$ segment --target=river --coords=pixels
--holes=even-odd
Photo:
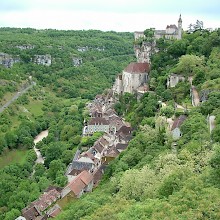
[[[37,164],[38,163],[44,163],[44,160],[39,149],[37,147],[36,149],[36,144],[42,140],[43,138],[47,137],[49,132],[48,130],[45,130],[43,131],[37,135],[34,139],[34,151],[35,151],[37,155],[37,159],[35,163]]]

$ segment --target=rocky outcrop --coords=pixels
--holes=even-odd
[[[134,47],[135,55],[137,59],[137,62],[142,63],[150,63],[150,59],[153,53],[155,53],[155,42],[151,43],[147,42],[143,42],[141,46],[139,45],[135,45]]]
[[[36,47],[33,45],[19,45],[15,46],[15,47],[21,50],[33,49]]]
[[[20,58],[18,56],[14,57],[11,55],[4,53],[0,53],[0,65],[2,65],[7,68],[11,68],[14,64],[15,63],[20,62]]]
[[[34,63],[41,65],[50,66],[52,62],[52,59],[50,54],[45,54],[47,55],[35,55],[34,59]]]
[[[82,58],[76,57],[72,57],[72,59],[73,65],[77,67],[78,66],[82,65],[83,61],[82,62]]]
[[[184,81],[185,81],[185,77],[184,76],[172,73],[172,75],[171,73],[167,79],[167,87],[171,87],[171,88],[176,86],[179,82]]]
[[[79,52],[85,52],[89,50],[89,47],[88,46],[82,47],[78,46],[77,49]]]

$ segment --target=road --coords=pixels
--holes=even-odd
[[[11,100],[10,100],[1,107],[0,108],[0,113],[1,113],[12,103],[16,100],[23,94],[31,88],[32,88],[33,85],[37,85],[36,84],[35,82],[32,82],[31,85],[30,85],[22,90],[18,92],[13,96]]]

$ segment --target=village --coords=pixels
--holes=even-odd
[[[85,121],[82,136],[88,136],[92,135],[96,132],[102,132],[103,134],[99,139],[95,141],[94,145],[88,149],[78,149],[75,154],[65,173],[69,183],[63,188],[51,186],[41,195],[39,199],[33,202],[27,207],[22,210],[22,215],[16,220],[28,220],[54,218],[63,210],[59,204],[80,198],[84,193],[91,192],[100,182],[105,171],[106,166],[128,147],[129,142],[132,138],[133,127],[121,117],[118,116],[114,109],[114,104],[116,103],[119,96],[125,93],[137,94],[137,98],[140,98],[144,93],[149,92],[150,54],[148,49],[134,47],[135,53],[138,62],[131,62],[117,77],[114,85],[109,91],[107,95],[101,94],[96,95],[95,99],[87,105],[90,117],[89,121]],[[184,108],[180,106],[183,110],[183,114],[176,118],[172,119],[168,122],[168,127],[174,141],[179,139],[182,136],[180,128],[181,125],[187,117],[185,114]],[[173,25],[168,26],[165,36],[169,39],[172,35],[177,39],[181,39],[182,21],[181,14],[178,21],[178,28]],[[167,87],[175,87],[179,82],[187,80],[181,75],[171,73],[167,79]],[[188,77],[191,87],[190,87],[192,102],[192,106],[198,106],[202,101],[192,83],[192,78]],[[135,38],[142,37],[143,33],[135,32]],[[211,115],[208,123],[213,124],[213,118]],[[157,30],[158,37],[159,33]]]
[[[99,184],[105,169],[108,164],[124,150],[127,148],[128,144],[132,137],[132,127],[120,117],[116,113],[113,108],[114,103],[113,99],[103,95],[97,95],[93,101],[87,105],[91,118],[85,125],[83,132],[83,136],[91,135],[96,132],[103,132],[103,135],[95,142],[93,146],[86,151],[77,150],[72,161],[68,167],[65,174],[68,179],[68,183],[64,188],[53,186],[49,186],[39,198],[39,199],[33,202],[27,207],[22,210],[22,217],[17,218],[29,220],[34,219],[46,219],[49,217],[54,217],[60,213],[61,209],[59,203],[65,201],[69,201],[72,199],[81,197],[83,193],[90,192]]]

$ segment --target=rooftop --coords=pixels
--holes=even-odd
[[[150,65],[147,63],[137,63],[133,62],[131,63],[126,67],[124,71],[130,73],[148,73],[150,70]]]

